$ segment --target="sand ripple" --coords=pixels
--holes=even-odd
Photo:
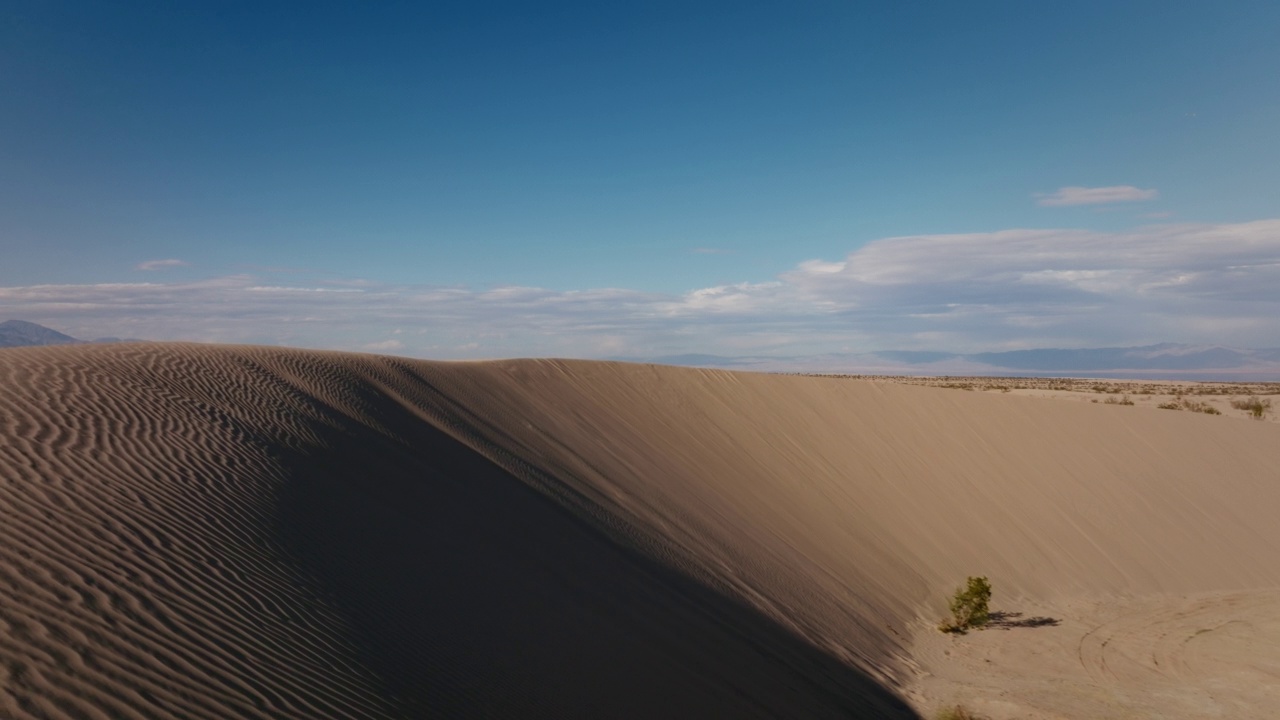
[[[444,393],[428,363],[256,348],[137,345],[3,351],[0,360],[0,718],[263,718],[775,716],[791,707],[809,716],[911,716],[905,706],[859,672],[813,648],[748,607],[714,592],[629,549],[560,508],[552,482],[518,453],[490,445],[484,454],[461,441],[487,421],[466,410],[466,391]]]
[[[269,348],[139,344],[0,350],[0,718],[917,717],[901,697],[925,711],[960,698],[994,717],[1119,718],[1159,693],[1161,717],[1253,716],[1276,703],[1280,565],[1280,426],[1172,412],[846,380],[552,360],[452,364]],[[1061,617],[1061,624],[944,638],[932,629],[948,593],[968,574],[990,575],[1004,610]]]

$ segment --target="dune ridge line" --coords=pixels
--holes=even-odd
[[[992,577],[1000,599],[1061,614],[1067,622],[1027,641],[987,634],[978,644],[1067,642],[1079,634],[1079,688],[1112,687],[1110,704],[1123,709],[1140,687],[1159,687],[1164,669],[1104,670],[1099,636],[1143,648],[1147,626],[1127,615],[1090,624],[1121,606],[1165,629],[1211,621],[1220,606],[1240,608],[1238,622],[1263,624],[1280,605],[1270,592],[1280,587],[1280,438],[1275,425],[1163,412],[847,380],[564,360],[442,363],[350,354],[240,346],[144,344],[0,350],[0,715],[8,717],[643,717],[676,716],[911,717],[975,687],[971,675],[945,676],[941,642],[924,634],[957,582],[976,572]],[[1157,644],[1152,657],[1179,658],[1182,685],[1271,661],[1238,636],[1202,632],[1192,655]],[[1002,711],[1076,712],[1066,699],[1036,699],[1036,678],[1021,677]]]

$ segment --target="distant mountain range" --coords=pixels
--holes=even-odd
[[[122,342],[137,342],[138,340],[125,340],[118,338],[105,337],[86,341],[78,339],[38,324],[19,320],[8,320],[0,323],[0,348],[34,346],[60,345],[64,344]]]
[[[965,354],[930,351],[883,351],[868,353],[801,356],[725,356],[693,354],[665,356],[614,358],[620,360],[703,367],[762,371],[853,374],[956,375],[994,376],[1003,375],[1093,377],[1104,378],[1147,377],[1168,379],[1242,381],[1280,381],[1280,348],[1248,349],[1166,343],[1146,346],[1075,349],[1039,349]]]

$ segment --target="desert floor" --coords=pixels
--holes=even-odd
[[[1280,694],[1280,433],[1271,410],[1258,422],[1230,402],[1274,397],[1273,386],[1213,388],[1141,382],[959,379],[894,380],[786,376],[581,361],[533,360],[457,363],[243,346],[128,344],[0,350],[0,716],[17,718],[434,717],[927,717],[958,703],[989,718],[1273,718]],[[936,631],[948,596],[969,575],[986,575],[995,586],[996,627],[959,636]],[[1211,403],[1221,415],[1189,411],[1187,401]]]
[[[847,376],[825,376],[972,391],[1007,393],[1017,395],[1063,399],[1102,404],[1138,407],[1154,407],[1167,410],[1193,412],[1269,422],[1280,422],[1280,383],[1246,382],[1193,382],[1187,381],[1004,377],[933,377],[851,375]]]

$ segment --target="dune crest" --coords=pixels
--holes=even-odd
[[[18,717],[168,717],[673,716],[916,717],[902,697],[924,710],[972,689],[971,675],[944,676],[942,647],[920,633],[965,574],[986,574],[1013,609],[1072,610],[1110,601],[1240,592],[1252,623],[1274,616],[1266,592],[1280,587],[1280,426],[1175,413],[862,382],[609,363],[539,360],[452,364],[282,349],[182,345],[24,348],[0,352],[0,480],[0,715]],[[1031,645],[1090,631],[1090,612],[1082,611]],[[1136,680],[1102,673],[1082,654],[1082,689]],[[1223,632],[1197,641],[1219,655],[1238,654],[1240,637]],[[1033,683],[1026,696],[990,710],[1036,709]],[[1124,622],[1112,625],[1135,648],[1146,642]]]

